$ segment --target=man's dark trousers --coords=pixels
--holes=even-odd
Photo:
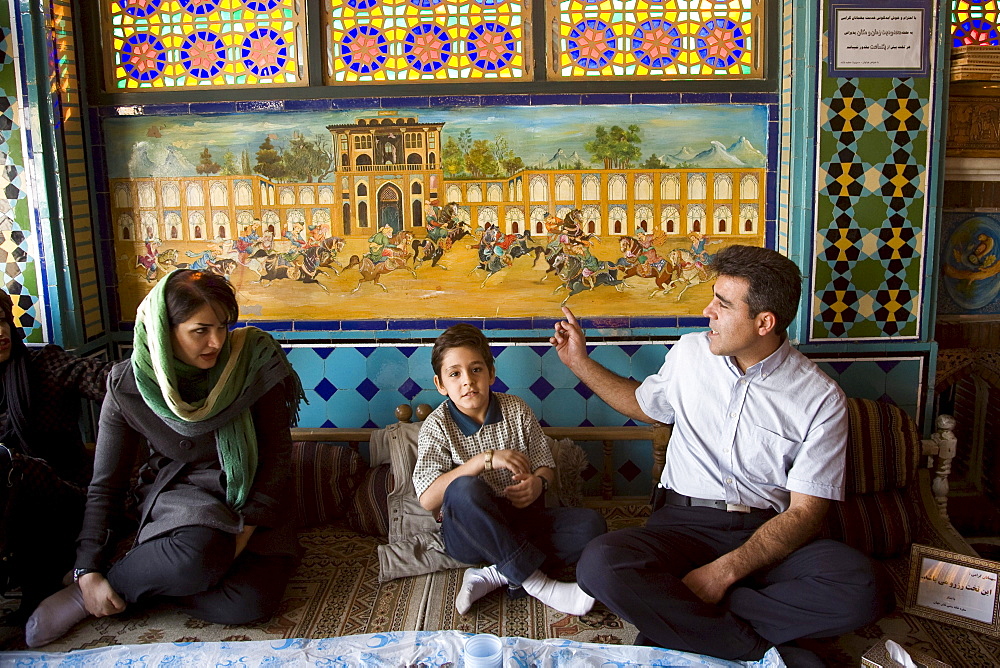
[[[848,632],[885,615],[894,605],[891,580],[862,553],[834,540],[817,540],[803,546],[777,565],[762,569],[732,586],[720,604],[705,604],[681,580],[689,572],[742,545],[758,527],[774,516],[774,511],[730,512],[713,508],[664,505],[653,513],[645,527],[616,531],[596,538],[587,546],[577,566],[577,582],[587,592],[640,630],[640,642],[728,659],[759,660],[768,647],[804,637],[826,637]]]

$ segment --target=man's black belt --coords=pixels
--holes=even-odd
[[[665,503],[676,506],[695,507],[706,507],[713,508],[730,512],[749,513],[759,509],[753,508],[743,504],[730,504],[723,500],[715,500],[690,497],[681,494],[669,489],[663,489]]]

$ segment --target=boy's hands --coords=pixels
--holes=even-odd
[[[504,493],[506,498],[516,508],[523,508],[528,506],[532,503],[541,495],[543,488],[541,480],[539,476],[531,473],[526,474],[515,474],[513,477],[515,483],[505,488]]]
[[[492,459],[492,467],[495,469],[508,469],[515,477],[520,474],[531,474],[531,465],[529,460],[525,454],[516,450],[495,450]]]

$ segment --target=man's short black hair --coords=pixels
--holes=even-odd
[[[746,299],[751,319],[762,312],[772,312],[776,320],[775,334],[782,335],[795,317],[801,295],[801,273],[793,261],[773,250],[754,246],[734,245],[724,249],[714,256],[712,265],[719,275],[744,279],[749,285]]]
[[[436,340],[432,350],[431,361],[434,374],[440,378],[444,354],[449,350],[454,348],[465,347],[480,353],[491,374],[495,373],[495,361],[487,338],[477,327],[466,323],[460,323],[447,328]]]

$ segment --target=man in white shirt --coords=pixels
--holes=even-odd
[[[557,323],[551,340],[564,364],[611,407],[636,421],[674,423],[664,469],[654,497],[654,511],[645,527],[611,532],[590,542],[577,567],[578,585],[640,630],[636,642],[738,660],[759,660],[769,648],[799,638],[839,635],[879,618],[894,606],[891,584],[863,554],[834,540],[815,540],[831,501],[843,500],[847,423],[845,398],[839,387],[787,341],[786,330],[795,316],[801,292],[801,277],[794,263],[773,250],[735,245],[716,254],[712,264],[718,273],[713,299],[703,312],[709,319],[710,331],[684,335],[671,347],[659,372],[641,382],[616,375],[588,357],[584,333],[571,312],[564,307],[567,320]]]

